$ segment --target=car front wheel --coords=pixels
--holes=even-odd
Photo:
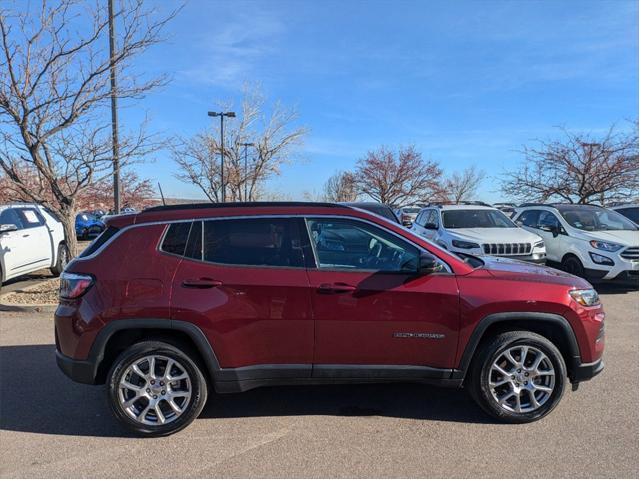
[[[207,397],[207,384],[205,378],[195,362],[185,353],[171,344],[153,341],[147,341],[136,344],[123,352],[115,361],[108,376],[108,394],[110,406],[117,419],[130,430],[140,435],[156,437],[170,435],[184,428],[197,418],[204,407]]]
[[[527,331],[514,331],[500,334],[485,342],[481,347],[471,367],[471,374],[469,379],[470,393],[475,400],[489,415],[503,422],[518,423],[532,422],[540,419],[552,411],[561,400],[564,390],[567,374],[564,360],[560,352],[553,343],[543,336]]]

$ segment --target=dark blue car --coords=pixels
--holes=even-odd
[[[80,239],[88,239],[93,236],[97,236],[99,234],[105,229],[105,225],[102,221],[92,214],[87,212],[81,212],[76,217],[75,224],[76,236]]]

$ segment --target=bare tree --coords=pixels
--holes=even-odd
[[[357,196],[355,185],[355,179],[353,173],[340,171],[331,176],[326,182],[324,186],[324,200],[332,202],[351,202],[356,200]]]
[[[264,195],[264,183],[269,179],[280,174],[281,167],[294,159],[296,152],[307,132],[307,128],[294,126],[297,116],[296,110],[284,108],[279,102],[267,109],[266,99],[259,90],[245,87],[240,114],[237,119],[225,121],[225,143],[224,153],[226,198],[230,201],[253,201]],[[219,202],[221,197],[220,160],[221,153],[220,133],[216,123],[213,128],[197,134],[190,138],[178,138],[172,148],[172,155],[180,170],[175,176],[184,182],[198,186],[211,202]],[[254,143],[250,149],[246,166],[243,143]],[[232,105],[226,103],[224,110],[232,110]]]
[[[482,170],[478,170],[474,165],[460,172],[456,172],[446,179],[444,185],[442,193],[446,200],[455,204],[459,204],[460,202],[472,200],[475,196],[480,185],[484,178],[485,174]]]
[[[50,4],[42,0],[37,7],[28,3],[19,11],[0,10],[0,121],[3,125],[0,141],[0,166],[15,188],[31,201],[45,204],[59,215],[63,223],[70,253],[74,255],[76,251],[74,223],[78,197],[91,185],[104,179],[111,173],[112,163],[108,108],[110,96],[109,72],[112,62],[119,71],[120,83],[116,94],[121,99],[136,99],[167,80],[163,77],[142,81],[131,72],[131,64],[141,53],[160,41],[161,30],[175,12],[159,20],[154,20],[155,14],[144,7],[143,0],[122,0],[114,16],[120,33],[116,55],[111,61],[108,48],[108,14],[105,2],[98,0],[91,4],[68,0],[58,0]],[[159,145],[140,127],[139,131],[123,136],[121,144],[121,160],[123,166],[154,151]],[[35,188],[29,176],[35,173],[38,180]]]
[[[603,137],[597,138],[584,134],[574,134],[564,130],[565,139],[548,142],[538,141],[537,147],[525,147],[523,153],[526,159],[519,169],[506,174],[502,187],[503,192],[523,201],[538,201],[557,200],[581,204],[597,202],[602,204],[628,199],[639,194],[639,124],[635,122],[633,131],[625,133],[616,133],[612,127]]]
[[[441,170],[436,162],[423,160],[422,155],[412,147],[399,148],[397,152],[391,151],[384,147],[371,151],[362,159],[358,161],[354,174],[355,182],[358,193],[366,195],[376,201],[396,207],[400,207],[417,202],[427,202],[441,195]]]

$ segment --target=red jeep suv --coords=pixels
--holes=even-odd
[[[596,292],[586,280],[546,267],[495,257],[458,256],[375,214],[343,204],[290,203],[205,204],[155,207],[138,214],[111,218],[104,233],[67,267],[61,279],[60,302],[55,314],[56,361],[64,373],[77,382],[107,385],[110,406],[117,418],[135,432],[151,436],[167,435],[185,427],[199,415],[206,401],[209,387],[222,394],[271,385],[409,381],[467,388],[480,406],[495,419],[521,424],[542,418],[560,402],[568,378],[575,387],[603,370],[604,313]]]

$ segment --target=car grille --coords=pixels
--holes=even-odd
[[[635,247],[629,247],[624,250],[620,255],[621,257],[635,261],[639,261],[639,246]]]
[[[532,250],[532,245],[529,243],[491,243],[489,244],[483,244],[483,249],[485,254],[492,255],[529,255]]]

